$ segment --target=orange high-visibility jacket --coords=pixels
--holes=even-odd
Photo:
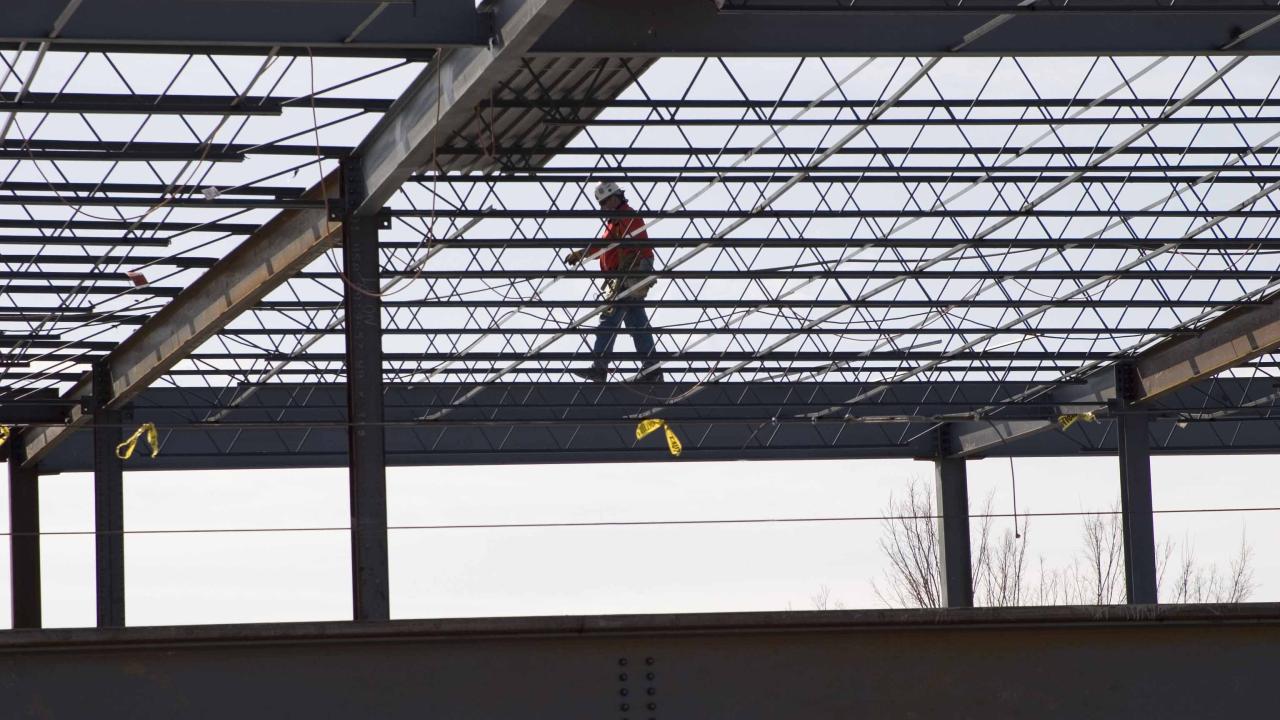
[[[632,240],[648,240],[647,231],[641,229],[645,224],[644,220],[637,216],[612,218],[607,221],[601,244],[591,246],[587,249],[588,255],[608,246],[611,242],[628,238]],[[601,269],[606,272],[619,270],[630,255],[633,259],[651,258],[655,255],[651,246],[624,245],[607,250],[599,259]],[[632,210],[628,204],[618,208],[622,211]]]

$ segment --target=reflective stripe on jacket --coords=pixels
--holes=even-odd
[[[587,249],[589,254],[598,251],[612,242],[623,239],[638,240],[648,240],[647,231],[642,229],[646,223],[639,216],[611,218],[607,221],[601,244],[592,246]],[[626,245],[609,249],[599,258],[601,270],[608,272],[628,268],[637,259],[651,258],[655,255],[651,246]],[[620,211],[631,211],[630,205],[622,205]]]

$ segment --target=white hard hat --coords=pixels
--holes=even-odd
[[[623,192],[619,185],[611,181],[603,181],[597,185],[594,192],[597,203],[601,203],[607,198],[614,195],[622,195]]]

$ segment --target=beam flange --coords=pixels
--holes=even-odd
[[[1280,294],[1276,294],[1268,304],[1228,311],[1211,322],[1199,334],[1169,339],[1138,358],[1133,365],[1138,402],[1146,402],[1193,382],[1237,366],[1280,347]]]
[[[986,15],[950,4],[936,13],[904,12],[894,4],[885,5],[879,13],[848,9],[842,12],[796,13],[718,13],[714,3],[685,0],[646,0],[642,2],[619,2],[615,0],[579,0],[533,48],[533,53],[560,56],[626,55],[636,57],[703,56],[888,56],[931,57],[961,54],[983,56],[1185,55],[1211,53],[1274,53],[1280,50],[1280,35],[1266,25],[1275,17],[1275,8],[1247,8],[1238,3],[1215,12],[1182,13],[1153,5],[1136,12],[1135,2],[1109,4],[1131,7],[1128,13],[1108,12],[1107,3],[1094,3],[1065,11],[1047,12],[1044,2],[1020,12],[1015,1],[1002,10],[988,5]],[[1011,19],[958,49],[961,40],[986,20]]]
[[[45,0],[5,0],[5,24],[0,30],[0,43],[54,42],[56,46],[111,48],[185,47],[185,53],[245,48],[264,53],[282,48],[340,48],[344,47],[419,49],[456,46],[483,45],[489,37],[487,20],[470,0],[431,0],[430,4],[403,0],[372,0],[264,2],[175,2],[171,0],[96,0],[84,3],[52,39],[48,33],[64,4]]]
[[[457,49],[443,55],[433,68],[423,73],[382,118],[353,154],[360,159],[366,198],[357,209],[357,214],[365,215],[377,212],[406,179],[430,160],[434,149],[446,143],[452,134],[470,120],[476,109],[498,83],[517,71],[527,51],[571,4],[573,0],[524,0],[499,4],[495,9],[496,42],[489,47]]]

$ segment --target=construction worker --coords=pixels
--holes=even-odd
[[[629,329],[636,351],[647,358],[653,354],[655,344],[643,302],[652,286],[654,254],[652,247],[636,241],[647,241],[648,236],[644,229],[645,223],[628,204],[623,190],[615,182],[603,181],[594,189],[595,199],[603,211],[628,215],[606,217],[606,227],[600,244],[569,252],[563,259],[568,266],[577,265],[594,253],[618,241],[623,244],[605,250],[599,257],[601,270],[624,274],[607,280],[601,297],[609,306],[601,313],[593,344],[593,363],[589,369],[572,371],[578,376],[593,382],[603,382],[607,379],[609,360],[619,327],[624,322]],[[636,380],[646,382],[662,382],[662,373],[647,359]]]

